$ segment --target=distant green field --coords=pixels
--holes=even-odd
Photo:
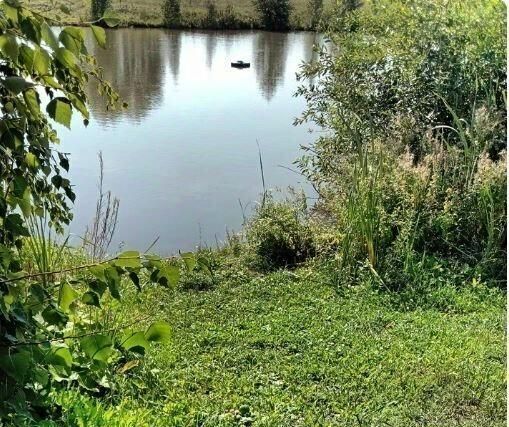
[[[119,15],[124,25],[135,25],[158,26],[163,25],[161,9],[164,0],[112,0],[112,7]],[[70,15],[59,14],[64,22],[76,23],[89,20],[90,1],[78,0],[29,0],[28,4],[37,9],[45,11],[54,16],[60,5],[66,5],[70,10]],[[218,11],[224,10],[228,7],[232,8],[235,17],[241,27],[259,27],[258,18],[254,9],[252,0],[214,0]],[[190,27],[200,27],[207,13],[207,0],[181,0],[183,25]],[[290,22],[293,29],[306,29],[310,26],[311,15],[308,4],[309,0],[291,0],[292,10]],[[324,0],[324,7],[326,13],[334,4],[334,0]]]

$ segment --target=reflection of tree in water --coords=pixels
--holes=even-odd
[[[216,33],[209,32],[205,34],[206,40],[206,64],[209,70],[211,69],[215,52],[218,40],[218,37]]]
[[[162,92],[164,68],[164,61],[162,43],[164,39],[164,32],[155,30],[118,29],[113,31],[108,31],[108,49],[104,50],[97,47],[91,48],[92,52],[97,58],[99,63],[104,69],[104,76],[120,94],[122,100],[128,103],[129,107],[125,110],[105,111],[104,102],[91,83],[89,92],[92,113],[96,119],[104,123],[125,116],[139,123],[151,110],[156,109],[162,100]]]
[[[254,50],[256,79],[265,98],[268,102],[273,98],[276,92],[277,88],[282,82],[286,64],[288,41],[288,34],[283,33],[261,32],[255,38],[255,42]]]
[[[170,73],[171,73],[175,84],[177,85],[180,71],[181,48],[182,42],[182,36],[181,31],[166,31],[165,33],[167,44],[165,47],[168,53],[168,61]]]

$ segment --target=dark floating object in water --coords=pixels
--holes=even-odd
[[[250,63],[248,63],[241,61],[236,61],[238,62],[233,62],[231,63],[231,67],[236,68],[250,68]]]

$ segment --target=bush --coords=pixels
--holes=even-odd
[[[165,0],[163,4],[162,9],[164,24],[168,27],[178,27],[181,22],[181,11],[180,0]]]
[[[307,223],[307,210],[304,197],[296,201],[276,201],[269,195],[258,208],[246,227],[246,236],[248,248],[248,261],[251,267],[261,270],[271,270],[279,268],[293,267],[314,255],[315,251],[311,229]]]
[[[266,30],[283,31],[289,29],[289,21],[291,8],[289,0],[254,0],[254,5]]]
[[[447,265],[443,275],[450,275],[452,271],[468,271],[470,275],[481,274],[484,282],[505,283],[506,247],[506,111],[505,107],[506,67],[505,6],[497,1],[464,2],[401,0],[365,1],[362,7],[352,10],[342,5],[337,9],[330,36],[332,43],[321,51],[319,60],[304,67],[301,77],[311,79],[309,86],[300,87],[299,93],[306,97],[309,107],[301,120],[312,120],[331,131],[315,142],[300,162],[301,169],[311,180],[321,195],[320,203],[330,215],[336,229],[341,230],[340,268],[355,275],[359,265],[365,264],[380,283],[395,290],[407,285],[420,286],[431,276],[422,273],[432,265]],[[423,257],[437,260],[436,264],[422,263]]]

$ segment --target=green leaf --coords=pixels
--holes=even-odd
[[[180,268],[175,265],[165,265],[161,267],[159,274],[159,283],[166,285],[177,286],[180,278]],[[165,278],[166,283],[161,283],[161,278]]]
[[[31,83],[20,77],[8,77],[1,81],[2,85],[8,89],[8,90],[17,95],[18,94],[25,90],[34,86],[33,83]]]
[[[140,280],[138,274],[137,274],[134,272],[130,272],[129,275],[129,277],[133,283],[136,287],[139,292],[143,291],[142,290],[140,284]]]
[[[77,27],[66,27],[59,33],[59,41],[70,51],[77,56],[82,53],[86,55],[86,48],[84,42],[84,33],[82,29]]]
[[[56,49],[55,56],[58,62],[65,68],[67,68],[71,70],[77,70],[77,65],[78,61],[75,55],[69,50],[65,48],[61,47],[60,47]]]
[[[150,345],[145,336],[144,332],[133,332],[129,330],[125,332],[122,338],[121,342],[121,346],[125,349],[129,351],[134,351],[142,354],[148,349]]]
[[[60,124],[62,124],[68,128],[70,128],[72,113],[72,109],[70,101],[67,98],[60,97],[52,99],[47,107],[47,111],[50,117]]]
[[[98,44],[101,48],[106,49],[106,34],[105,30],[101,27],[93,25],[89,26],[91,27],[93,34]]]
[[[92,291],[89,291],[85,292],[81,299],[84,304],[97,307],[100,308],[100,298],[98,294],[96,292]]]
[[[33,70],[40,75],[44,75],[48,74],[50,66],[50,57],[46,50],[45,50],[40,47],[34,50],[33,65]]]
[[[38,93],[32,88],[30,88],[23,92],[23,97],[30,113],[35,117],[39,117],[40,113],[40,102]]]
[[[71,304],[78,298],[78,293],[67,283],[65,282],[61,285],[58,299],[60,308],[65,312],[68,312]]]
[[[93,281],[89,283],[89,288],[98,295],[100,299],[101,298],[106,290],[107,289],[107,285],[104,281],[100,280],[101,281]],[[104,275],[103,273],[103,280],[105,280]]]
[[[27,152],[25,156],[25,161],[29,168],[35,169],[39,167],[40,163],[38,159],[33,153],[29,152]]]
[[[97,360],[106,363],[109,357],[113,352],[112,341],[110,337],[105,335],[98,334],[85,337],[80,340],[80,344],[82,349],[89,358],[93,360]]]
[[[0,50],[6,57],[10,58],[13,62],[17,62],[18,57],[19,53],[19,48],[18,43],[15,36],[8,34],[2,34],[0,37]]]
[[[181,253],[180,255],[184,262],[188,271],[192,271],[196,265],[196,259],[195,254],[191,252],[186,252],[188,253]]]
[[[82,100],[77,96],[73,94],[69,94],[68,97],[72,104],[86,119],[90,118],[89,112],[83,100]]]
[[[28,231],[24,226],[23,220],[19,214],[9,214],[4,221],[3,228],[7,231],[12,233],[13,235],[24,236],[28,237],[30,235]]]
[[[107,10],[104,14],[102,18],[103,21],[110,27],[115,27],[119,25],[120,21],[120,20],[116,14],[112,11],[111,10]]]
[[[62,86],[52,77],[47,75],[42,77],[43,82],[48,86],[55,89],[62,89]]]
[[[7,2],[3,2],[2,6],[4,10],[6,17],[14,23],[18,23],[18,7],[16,7],[12,5],[7,4]]]
[[[120,277],[115,267],[111,266],[104,270],[104,274],[107,282],[109,291],[113,298],[120,300]]]
[[[73,358],[69,350],[66,346],[58,345],[60,346],[52,346],[45,360],[50,364],[54,366],[63,366],[70,369],[72,366],[72,362]]]
[[[89,272],[98,279],[102,281],[106,281],[105,272],[105,271],[107,267],[105,264],[97,264],[99,265],[95,265],[88,268]]]
[[[136,251],[127,251],[120,254],[117,258],[114,263],[118,266],[124,268],[132,268],[134,269],[141,268],[140,253]]]
[[[5,373],[13,378],[19,382],[22,382],[30,367],[31,359],[30,353],[22,351],[17,353],[0,356],[0,367]]]
[[[56,326],[63,327],[67,324],[68,320],[68,316],[62,311],[56,308],[51,306],[47,306],[41,314],[43,318],[48,324]]]
[[[54,51],[56,51],[59,47],[59,43],[54,31],[51,28],[46,22],[44,22],[41,27],[41,32],[42,40]]]
[[[169,340],[171,336],[171,328],[169,324],[165,322],[159,321],[153,323],[148,329],[145,333],[145,337],[148,341],[165,342]]]

